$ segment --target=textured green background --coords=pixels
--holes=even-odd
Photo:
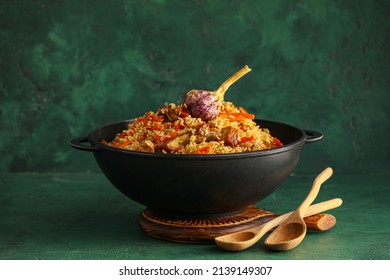
[[[99,172],[91,154],[69,148],[69,140],[86,134],[93,129],[109,123],[138,116],[149,110],[155,110],[166,102],[179,103],[186,92],[193,88],[214,90],[230,75],[246,64],[254,70],[228,90],[226,99],[245,107],[259,118],[281,121],[301,128],[317,130],[325,135],[324,139],[314,144],[306,145],[297,170],[318,172],[318,166],[329,165],[339,172],[387,172],[390,166],[388,145],[390,136],[389,119],[390,54],[390,1],[333,0],[329,1],[292,0],[262,1],[153,0],[133,1],[129,0],[95,1],[90,0],[14,1],[0,0],[0,172]]]

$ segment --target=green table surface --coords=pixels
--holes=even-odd
[[[382,174],[341,174],[335,171],[332,177],[324,183],[315,202],[338,197],[343,198],[343,205],[339,208],[327,211],[337,217],[337,225],[328,231],[319,233],[309,232],[303,242],[293,250],[286,252],[275,252],[263,247],[264,238],[254,246],[242,252],[232,252],[224,251],[214,244],[183,244],[156,239],[145,234],[137,224],[138,216],[145,207],[126,197],[113,187],[102,174],[26,173],[2,173],[0,183],[0,259],[5,260],[123,260],[177,259],[216,260],[256,259],[279,260],[309,260],[390,260],[390,173]],[[292,174],[274,193],[255,205],[261,208],[276,213],[287,212],[297,207],[306,195],[316,174]]]

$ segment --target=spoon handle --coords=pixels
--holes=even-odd
[[[310,192],[301,204],[296,210],[296,214],[298,214],[301,216],[303,216],[306,210],[313,201],[314,201],[318,194],[321,186],[324,182],[332,176],[333,172],[332,168],[328,167],[322,171],[315,179],[313,182]]]
[[[320,232],[326,231],[333,227],[336,223],[336,217],[330,214],[326,213],[322,213],[310,216],[303,218],[308,230]]]
[[[336,208],[342,205],[343,202],[342,199],[338,198],[334,198],[334,199],[329,200],[315,204],[312,205],[307,208],[304,214],[304,217],[312,216],[313,215],[332,209]]]
[[[335,198],[330,200],[325,201],[315,204],[309,206],[306,210],[303,215],[303,217],[307,217],[315,215],[325,211],[339,207],[342,203],[342,199],[339,198]],[[266,227],[267,231],[279,225],[289,217],[293,212],[293,211],[290,212],[279,216],[268,222],[266,226],[264,226],[265,224],[258,226],[259,228],[262,227]],[[252,230],[256,228],[253,228],[249,230]]]

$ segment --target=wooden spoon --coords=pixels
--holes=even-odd
[[[305,236],[307,231],[307,228],[303,218],[305,211],[314,200],[319,192],[321,184],[333,175],[333,171],[329,166],[317,176],[314,181],[310,191],[306,198],[296,210],[281,224],[271,233],[265,241],[265,245],[274,250],[281,251],[285,251],[290,250],[294,248],[301,243]]]
[[[279,225],[289,217],[293,212],[288,213],[280,216],[268,222],[252,228],[241,231],[219,236],[214,239],[218,246],[226,250],[231,251],[241,251],[246,249],[252,246],[258,241],[269,231],[275,227]],[[304,215],[306,217],[310,216],[338,207],[342,204],[342,200],[339,198],[329,200],[309,206]],[[324,230],[326,228],[320,227]]]

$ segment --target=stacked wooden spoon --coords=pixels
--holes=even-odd
[[[295,211],[282,215],[270,221],[259,226],[225,235],[216,237],[215,241],[218,246],[226,250],[233,251],[241,251],[250,247],[260,240],[267,232],[275,228],[265,241],[265,245],[274,250],[283,251],[291,250],[300,244],[306,235],[307,228],[305,218],[338,207],[342,204],[342,200],[338,198],[333,199],[316,204],[310,205],[318,195],[321,185],[332,176],[333,172],[332,168],[328,167],[315,178],[310,191],[305,199]],[[335,217],[329,214],[322,214],[321,219],[325,220],[325,225],[324,229],[328,229],[335,224]]]

